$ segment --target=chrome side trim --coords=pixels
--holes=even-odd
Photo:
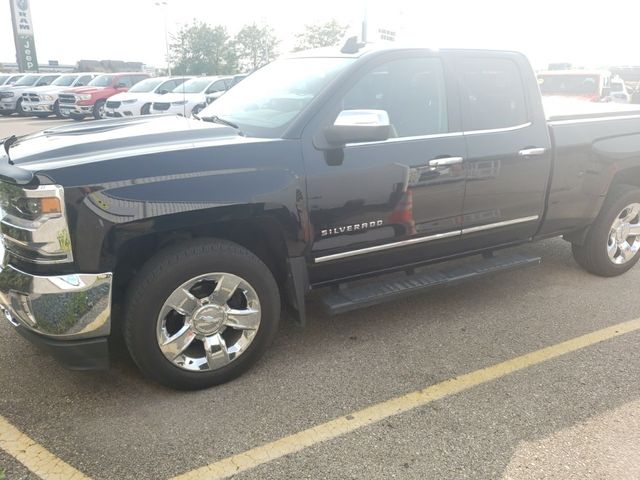
[[[535,221],[539,219],[538,215],[531,216],[489,224],[466,228],[462,229],[462,235],[466,234],[478,232],[517,224]]]
[[[625,119],[640,119],[640,113],[635,115],[614,115],[602,117],[584,118],[578,119],[556,120],[552,120],[547,123],[552,126],[559,125],[563,125],[581,123],[585,123],[605,121]]]
[[[410,239],[396,242],[344,252],[325,256],[318,257],[314,259],[314,263],[323,263],[329,261],[376,252],[406,246],[428,242],[452,237],[460,235],[463,231],[459,230],[453,230],[455,231],[446,232],[438,234]]]
[[[387,143],[433,139],[452,137],[458,137],[467,135],[471,135],[506,132],[518,130],[532,126],[532,122],[531,122],[510,127],[506,127],[493,129],[463,131],[424,135],[401,137],[395,137],[382,141],[368,142],[350,143],[346,145],[347,147],[352,146],[375,145]]]
[[[394,242],[381,245],[334,254],[315,258],[313,263],[323,263],[329,261],[376,252],[417,244],[453,237],[461,235],[514,225],[539,220],[539,214],[534,216],[524,217],[495,223],[446,232],[429,236],[414,238],[402,241]]]
[[[491,133],[495,133],[508,132],[518,130],[532,126],[532,122],[528,122],[526,123],[510,127],[497,128],[493,129],[479,130],[465,131],[463,135],[474,135]]]

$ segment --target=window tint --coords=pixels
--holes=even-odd
[[[447,107],[443,69],[440,59],[435,58],[410,58],[388,62],[365,74],[343,99],[342,110],[365,109],[387,110],[396,137],[405,137],[444,133],[448,131]]]
[[[150,77],[140,75],[133,75],[129,77],[130,86],[132,86],[143,80],[144,80]]]
[[[463,117],[465,131],[492,129],[510,127],[525,124],[528,120],[524,88],[517,65],[510,60],[502,59],[474,58],[461,61],[462,82],[461,91],[462,98],[466,108]]]
[[[130,76],[120,76],[116,81],[116,85],[124,85],[125,88],[130,88],[132,85],[132,80]]]
[[[54,75],[56,76],[45,76],[40,79],[36,84],[36,86],[46,86],[51,84],[59,75]]]
[[[206,93],[211,93],[218,92],[226,90],[225,82],[224,80],[220,80],[211,85],[207,90]]]

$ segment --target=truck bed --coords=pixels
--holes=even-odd
[[[543,97],[543,105],[548,122],[578,120],[599,117],[610,117],[636,115],[640,115],[640,105],[636,104],[626,104],[610,102],[604,103],[591,102],[563,97]]]

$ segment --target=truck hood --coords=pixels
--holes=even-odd
[[[81,87],[76,87],[68,88],[63,92],[66,93],[72,93],[76,94],[87,93],[93,93],[102,91],[109,87],[103,87],[87,86],[83,86]]]
[[[38,133],[21,137],[9,148],[9,157],[14,164],[21,169],[35,172],[54,169],[79,164],[117,159],[173,150],[184,150],[206,144],[218,143],[227,144],[246,140],[231,127],[185,118],[180,116],[162,115],[98,121],[79,125],[66,125],[45,130]]]
[[[68,90],[70,87],[57,86],[47,85],[49,86],[32,87],[29,89],[25,89],[24,93],[44,94],[57,93]]]

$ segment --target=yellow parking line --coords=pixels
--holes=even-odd
[[[4,417],[0,416],[0,449],[4,451],[21,463],[32,472],[44,480],[88,480],[89,478],[57,457],[33,440],[21,432],[8,422]]]
[[[346,434],[361,428],[443,398],[500,378],[518,371],[627,333],[640,330],[640,318],[615,325],[484,368],[442,382],[366,408],[305,430],[175,477],[171,480],[206,480],[222,479],[253,468],[320,443]]]

